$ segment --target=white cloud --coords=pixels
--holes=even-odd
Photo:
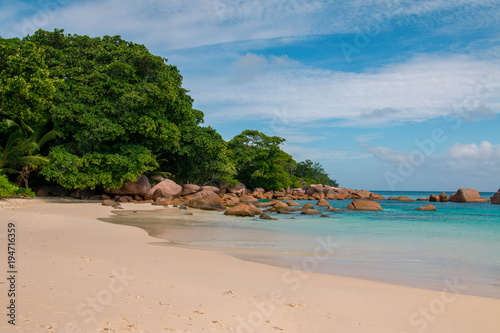
[[[496,27],[498,23],[498,7],[493,0],[437,0],[429,1],[329,0],[242,0],[238,1],[222,0],[148,0],[144,1],[122,0],[92,0],[73,2],[60,0],[56,3],[57,11],[50,13],[48,21],[44,19],[32,20],[35,28],[65,28],[68,32],[93,35],[119,34],[149,45],[163,45],[165,49],[170,50],[244,41],[320,35],[356,33],[370,24],[376,22],[375,17],[382,18],[386,23],[392,20],[401,25],[415,25],[419,28],[450,26],[469,30],[480,27]],[[24,34],[25,21],[10,25],[20,34]],[[39,12],[47,9],[40,5]]]
[[[395,151],[387,147],[377,146],[377,147],[366,144],[360,144],[360,148],[361,147],[366,151],[375,157],[379,160],[386,163],[396,166],[400,165],[402,161],[408,161],[410,154],[409,152],[401,151]]]
[[[339,121],[334,125],[355,126],[384,126],[389,124],[405,122],[417,122],[448,115],[466,106],[466,102],[482,103],[490,113],[498,113],[500,109],[500,63],[475,59],[467,56],[419,56],[406,62],[393,64],[361,73],[343,72],[300,66],[294,61],[278,65],[276,60],[258,55],[247,54],[236,61],[234,67],[227,67],[217,76],[191,78],[188,83],[193,96],[202,109],[210,111],[211,120],[223,122],[252,118],[257,119],[272,119],[272,109],[286,109],[287,117],[292,124],[314,121]],[[491,75],[488,89],[483,91],[480,81]],[[250,63],[246,76],[242,75],[241,63]],[[265,71],[258,70],[265,67]]]
[[[458,143],[454,145],[448,149],[448,155],[451,159],[460,160],[467,160],[471,162],[478,160],[485,161],[500,162],[500,145],[494,145],[487,141],[484,141],[478,145],[476,143],[468,144],[462,144]]]

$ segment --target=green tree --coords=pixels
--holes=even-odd
[[[7,40],[0,38],[0,118],[11,120],[18,124],[34,127],[44,122],[49,117],[49,113],[53,107],[52,99],[60,80],[51,77],[46,63],[43,49],[31,42],[14,39]],[[0,144],[5,144],[5,141],[10,131],[9,127],[5,126],[5,122],[0,122],[0,133],[4,135],[0,139]]]
[[[276,136],[268,136],[263,133],[253,130],[245,130],[228,142],[229,155],[236,165],[237,175],[237,179],[246,185],[251,188],[262,187],[266,189],[278,190],[290,186],[292,182],[287,171],[290,164],[294,163],[292,156],[283,151],[279,146],[286,140]]]
[[[232,169],[224,150],[225,143],[213,129],[199,127],[203,120],[203,113],[193,108],[193,100],[182,86],[182,77],[175,66],[167,65],[167,59],[150,54],[145,46],[122,40],[119,36],[107,36],[94,38],[76,35],[65,35],[61,29],[50,32],[39,30],[34,35],[26,37],[23,42],[32,43],[45,51],[45,57],[51,77],[61,82],[54,96],[55,107],[51,112],[50,120],[62,137],[49,155],[51,162],[41,173],[66,187],[75,188],[102,186],[107,187],[119,187],[122,182],[133,179],[141,173],[152,171],[159,167],[161,171],[172,173],[178,178],[204,182],[230,177]]]
[[[59,133],[55,131],[46,132],[45,126],[40,125],[34,130],[30,127],[26,125],[22,127],[10,120],[4,120],[8,128],[13,127],[17,129],[9,135],[4,147],[0,147],[0,169],[7,173],[18,174],[17,186],[23,185],[28,189],[28,180],[31,172],[43,166],[49,161],[47,157],[40,154],[40,152],[45,143],[59,135]]]
[[[294,172],[293,170],[293,175],[297,178],[303,179],[307,184],[320,184],[332,186],[338,186],[338,183],[334,180],[330,179],[328,175],[323,168],[320,163],[311,161],[312,160],[307,160],[302,162],[297,163]]]

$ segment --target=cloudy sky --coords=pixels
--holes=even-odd
[[[152,53],[163,56],[180,69],[184,77],[184,85],[195,100],[195,107],[205,112],[206,124],[215,127],[227,141],[247,128],[286,138],[284,149],[299,161],[309,159],[322,163],[328,173],[343,186],[373,190],[455,190],[463,186],[485,191],[496,191],[500,185],[500,0],[494,0],[233,0],[80,0],[26,1],[2,1],[0,5],[0,37],[21,37],[38,29],[63,28],[66,32],[93,36],[116,35],[147,46]]]

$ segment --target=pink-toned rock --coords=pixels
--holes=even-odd
[[[200,190],[203,191],[211,191],[215,193],[219,193],[220,192],[220,188],[213,186],[201,186]]]
[[[248,190],[244,184],[240,182],[236,187],[229,186],[228,188],[228,192],[231,193],[236,194],[240,196],[247,193]]]
[[[306,203],[301,209],[303,210],[310,209],[314,209],[314,206],[310,203]]]
[[[265,202],[261,202],[255,203],[253,204],[257,207],[268,207],[273,206],[280,201],[276,200],[273,200],[271,201]]]
[[[183,196],[195,193],[199,191],[200,191],[200,186],[193,184],[184,184],[182,187],[182,193],[181,195]]]
[[[224,215],[241,216],[248,216],[252,217],[255,216],[255,213],[253,212],[252,211],[248,205],[242,204],[238,204],[237,206],[227,209],[224,213]]]
[[[166,198],[170,199],[179,197],[182,193],[182,187],[173,181],[169,179],[165,179],[149,190],[149,191],[145,197],[146,201],[147,200],[151,199],[156,200],[157,197]]]
[[[206,210],[219,210],[223,209],[222,202],[219,196],[213,192],[204,190],[191,195],[193,197],[187,202],[187,206],[192,208],[196,208]]]
[[[248,204],[248,206],[252,212],[256,215],[260,215],[264,214],[263,210],[262,210],[258,208],[252,204]]]
[[[382,195],[375,193],[370,193],[369,197],[367,198],[370,200],[377,201],[381,201],[385,200],[385,196],[384,198]]]
[[[490,197],[492,205],[493,204],[500,204],[500,188],[497,193]]]
[[[343,210],[336,209],[330,206],[327,210],[329,212],[339,212]]]
[[[301,214],[306,215],[314,215],[321,214],[321,212],[317,210],[313,209],[306,209],[302,211]]]
[[[296,202],[290,201],[288,201],[284,203],[288,204],[287,205],[291,207],[296,206],[300,206],[302,205]]]
[[[361,191],[356,191],[356,195],[357,193],[361,199],[369,199],[372,193],[366,190],[359,190]]]
[[[436,207],[434,205],[430,204],[427,205],[416,209],[418,211],[436,211]]]
[[[429,197],[429,201],[432,202],[440,202],[440,197],[438,195],[432,194]]]
[[[466,188],[468,189],[461,188],[454,194],[450,195],[449,200],[449,201],[454,202],[472,203],[476,203],[487,202],[488,200],[484,198],[482,198],[477,190]]]
[[[255,188],[252,194],[254,196],[260,198],[265,194],[265,190],[262,188]]]
[[[320,198],[316,204],[316,206],[321,207],[329,207],[330,205],[326,200],[322,198],[321,200]]]
[[[274,193],[273,191],[269,191],[265,193],[264,193],[261,198],[262,199],[272,199],[274,197]]]
[[[286,203],[281,201],[277,201],[273,206],[273,208],[278,209],[287,209],[289,207]]]
[[[407,196],[400,196],[398,197],[394,200],[406,202],[410,202],[415,201],[415,200]]]
[[[375,211],[379,211],[383,210],[379,203],[373,201],[361,200],[356,200],[347,206],[347,209],[352,210],[358,210]]]
[[[317,198],[317,199],[324,198],[323,187],[323,185],[321,184],[318,184],[314,185],[310,185],[303,188],[305,191],[305,193],[307,196]]]
[[[239,200],[241,202],[249,203],[250,202],[258,202],[258,198],[257,200],[254,196],[250,195],[244,195],[240,197]]]
[[[131,196],[138,195],[144,198],[148,194],[151,189],[151,185],[148,179],[145,175],[140,175],[135,182],[128,182],[119,189],[111,189],[106,191],[106,193],[117,195],[127,195]]]
[[[305,193],[304,189],[300,188],[295,188],[291,189],[291,194],[296,195],[304,195]]]

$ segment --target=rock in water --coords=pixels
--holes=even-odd
[[[468,189],[461,188],[454,194],[450,195],[449,199],[448,200],[452,202],[474,203],[476,203],[487,202],[488,200],[480,196],[478,191],[473,189]]]
[[[430,204],[425,206],[424,206],[420,208],[415,209],[418,211],[436,211],[436,207],[434,205]]]
[[[303,210],[301,214],[307,215],[311,215],[322,214],[320,211],[313,209],[307,209]]]
[[[383,210],[379,203],[372,201],[360,200],[356,200],[347,206],[347,209],[352,210],[358,210],[375,211],[379,211]]]
[[[500,188],[497,193],[492,196],[491,197],[491,203],[494,204],[500,204]]]
[[[240,204],[236,206],[231,208],[230,208],[224,212],[225,215],[242,216],[248,216],[252,217],[255,216],[255,213],[251,211],[250,207],[248,205]]]
[[[321,200],[320,198],[316,204],[316,206],[323,207],[328,207],[331,205],[323,198],[321,198]]]

